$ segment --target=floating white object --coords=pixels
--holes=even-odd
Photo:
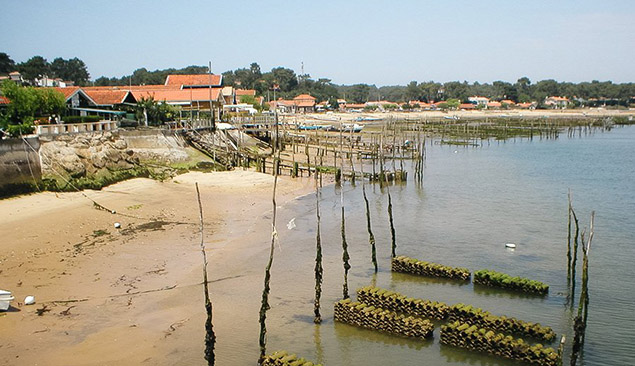
[[[505,246],[507,248],[514,249],[516,248],[516,244],[512,243],[506,243]]]
[[[24,302],[25,305],[31,305],[35,303],[35,297],[33,296],[26,296]]]
[[[112,214],[116,214],[116,211],[114,210],[111,211]]]
[[[119,229],[121,226],[122,225],[118,222],[117,221],[114,225],[115,228]]]
[[[292,218],[287,225],[288,230],[290,230],[296,227],[295,220],[295,218]]]

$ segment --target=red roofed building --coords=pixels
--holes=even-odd
[[[569,103],[569,99],[564,97],[552,96],[547,98],[546,97],[544,104],[550,106],[554,108],[566,108]]]
[[[262,103],[262,99],[264,98],[256,98],[256,90],[250,89],[237,89],[235,90],[236,96],[236,102],[238,103],[242,103],[243,101],[243,97],[252,97],[257,101],[259,101],[261,105]]]
[[[166,103],[170,105],[177,105],[181,106],[183,110],[209,111],[211,103],[212,110],[216,118],[220,116],[225,100],[223,97],[222,88],[193,88],[189,89],[174,89],[152,90],[133,90],[132,94],[136,100],[147,99],[151,97],[156,101]]]
[[[118,105],[127,104],[136,104],[137,100],[135,98],[129,90],[118,90],[98,89],[94,89],[90,87],[82,88],[83,92],[93,101],[96,106],[105,107],[113,107]]]
[[[166,76],[165,86],[178,86],[182,89],[193,88],[199,88],[220,87],[222,83],[222,75],[210,74],[184,74],[182,75],[176,74]]]
[[[459,109],[464,110],[474,110],[476,109],[476,105],[472,103],[463,103],[459,105]]]
[[[293,99],[296,106],[296,112],[300,113],[314,112],[316,103],[316,98],[308,94],[301,94],[297,96]]]

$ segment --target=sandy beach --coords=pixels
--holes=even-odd
[[[257,316],[263,275],[270,241],[272,176],[240,170],[230,172],[188,173],[165,182],[136,178],[100,190],[71,193],[40,193],[0,201],[2,220],[0,251],[0,288],[12,291],[16,298],[10,311],[0,314],[0,365],[42,365],[203,364],[204,310],[198,209],[194,182],[199,182],[205,221],[205,240],[208,255],[217,337],[217,364],[227,365],[235,352],[244,353],[246,359],[258,360]],[[278,186],[278,205],[281,211],[295,198],[313,191],[313,180],[281,177]],[[36,304],[28,306],[22,304],[26,295],[35,295]],[[116,213],[96,209],[91,199]]]

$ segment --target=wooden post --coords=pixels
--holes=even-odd
[[[199,228],[201,239],[200,245],[203,261],[203,279],[204,291],[205,307],[207,316],[205,324],[206,333],[205,338],[205,348],[204,357],[207,361],[209,366],[213,366],[215,363],[215,359],[214,350],[216,337],[213,329],[212,318],[212,305],[209,294],[209,289],[207,271],[207,263],[205,248],[203,230],[203,214],[198,183],[195,183],[199,208],[200,230]]]

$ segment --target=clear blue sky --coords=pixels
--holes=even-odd
[[[525,75],[533,81],[552,78],[561,81],[611,80],[618,83],[635,81],[635,0],[497,1],[315,1],[162,1],[92,1],[54,1],[4,0],[0,9],[0,51],[8,54],[18,63],[38,54],[48,59],[80,57],[87,65],[92,79],[102,76],[121,77],[141,67],[151,70],[192,65],[206,65],[211,60],[215,74],[258,62],[264,72],[281,65],[300,73],[301,61],[312,78],[327,77],[339,84],[366,83],[380,85],[405,84],[412,80],[487,82],[498,80],[513,82]]]

